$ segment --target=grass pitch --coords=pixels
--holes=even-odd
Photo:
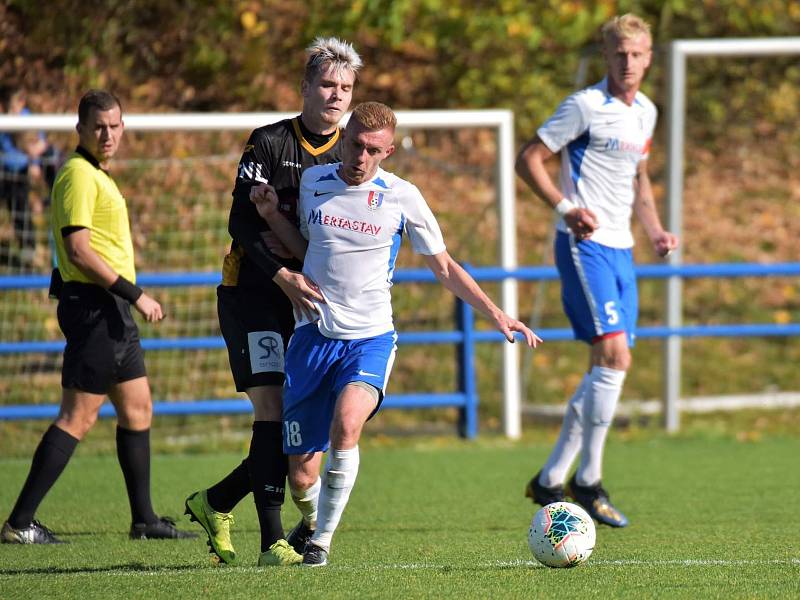
[[[258,526],[250,498],[237,507],[233,538],[244,567],[212,567],[203,540],[134,542],[127,539],[128,515],[123,479],[114,457],[77,455],[36,516],[71,544],[53,547],[0,546],[0,598],[232,598],[605,598],[628,597],[667,598],[794,598],[800,596],[800,524],[798,509],[800,439],[776,436],[749,443],[723,439],[657,437],[649,440],[611,441],[607,450],[605,478],[614,500],[629,516],[632,526],[620,531],[599,526],[597,546],[589,563],[574,569],[552,571],[533,562],[525,538],[534,506],[521,496],[524,484],[545,457],[550,446],[485,439],[472,444],[453,439],[417,441],[390,448],[371,441],[363,445],[360,477],[335,539],[328,568],[255,568],[258,552]],[[215,481],[241,459],[238,455],[154,456],[153,474],[154,504],[162,514],[181,515],[184,496]],[[7,515],[26,474],[30,460],[1,459],[0,513]],[[294,506],[284,508],[287,529],[297,520]],[[196,527],[183,517],[179,523],[183,528]]]

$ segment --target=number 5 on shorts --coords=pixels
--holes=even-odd
[[[300,433],[300,425],[298,421],[290,421],[284,423],[287,443],[287,446],[294,447],[300,446],[302,443],[302,437]]]

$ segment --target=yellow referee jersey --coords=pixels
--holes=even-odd
[[[80,148],[71,154],[57,175],[52,190],[51,213],[51,227],[57,251],[58,266],[64,281],[92,283],[68,258],[61,233],[63,227],[86,227],[91,231],[90,242],[91,248],[119,275],[134,283],[136,279],[133,248],[126,202],[113,180],[87,152]]]

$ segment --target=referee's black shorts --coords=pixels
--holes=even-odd
[[[270,386],[281,386],[284,381],[284,361],[285,351],[294,329],[294,318],[290,301],[278,288],[274,291],[220,285],[217,289],[219,323],[227,348],[231,370],[237,391],[242,392],[251,387]]]
[[[132,316],[130,304],[97,285],[74,282],[65,282],[61,291],[57,311],[58,323],[66,339],[62,372],[62,387],[97,394],[107,394],[113,385],[138,378],[146,375],[143,351],[141,347],[138,328]]]

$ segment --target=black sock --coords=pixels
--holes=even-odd
[[[150,430],[136,431],[130,430],[117,426],[116,433],[117,455],[125,480],[131,511],[132,522],[152,524],[159,520],[152,507],[150,493],[150,451],[149,436]]]
[[[10,525],[16,529],[20,529],[29,526],[41,502],[63,471],[70,459],[77,445],[80,440],[52,424],[43,436],[33,456],[30,471],[8,520]]]
[[[246,457],[239,465],[224,478],[216,484],[207,490],[207,500],[212,509],[218,512],[228,513],[247,495],[251,492],[251,486]]]
[[[256,421],[253,425],[253,436],[247,461],[251,485],[261,530],[261,552],[266,551],[276,541],[285,537],[281,522],[280,513],[285,494],[285,484],[288,468],[287,457],[283,454],[282,435],[282,423],[276,422]]]

